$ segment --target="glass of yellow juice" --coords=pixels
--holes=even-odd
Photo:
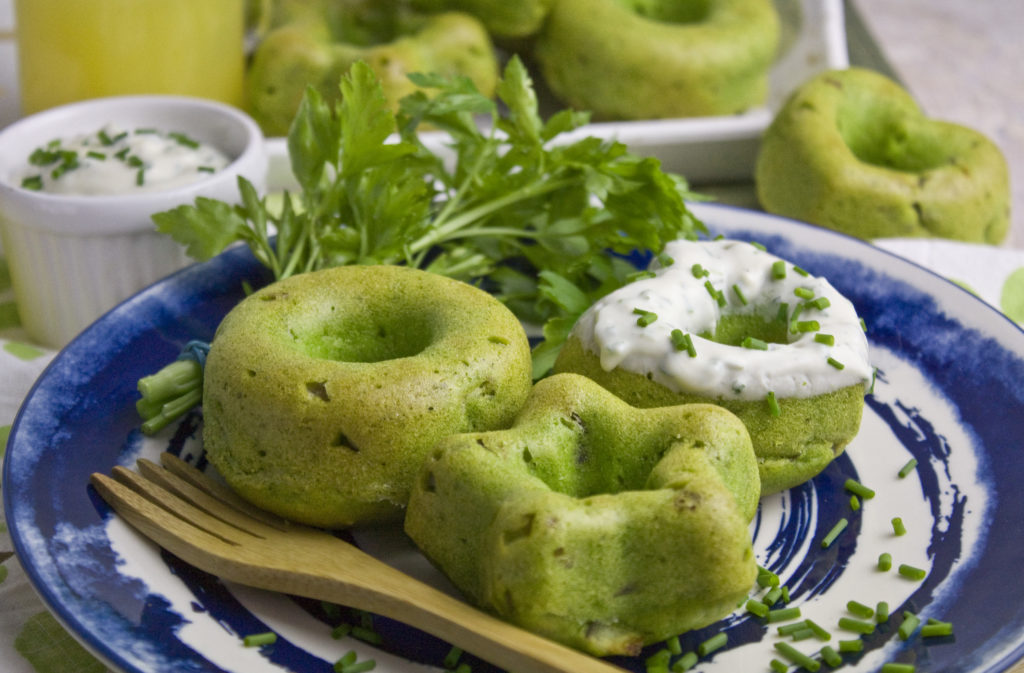
[[[245,0],[15,0],[15,20],[18,37],[19,71],[22,111],[26,114],[76,100],[122,94],[179,94],[213,99],[239,106],[243,104]]]

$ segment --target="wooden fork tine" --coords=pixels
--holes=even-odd
[[[93,473],[89,481],[105,501],[114,509],[117,514],[155,543],[193,565],[199,565],[197,553],[209,557],[229,555],[236,544],[195,526],[179,517],[122,482],[101,473]]]
[[[210,478],[201,471],[173,454],[165,452],[160,455],[161,464],[167,471],[230,507],[240,511],[249,516],[271,527],[281,531],[292,529],[297,526],[284,519],[255,506],[242,498],[227,486]]]
[[[136,472],[121,466],[115,466],[110,473],[113,479],[160,508],[185,522],[193,528],[200,529],[213,536],[232,545],[237,545],[244,541],[251,534],[219,519],[198,508]]]
[[[255,519],[225,503],[189,482],[149,460],[139,459],[136,464],[139,474],[146,479],[220,521],[258,537],[265,537],[269,531],[259,520]],[[274,527],[274,531],[281,530]]]

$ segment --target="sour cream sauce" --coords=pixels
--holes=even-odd
[[[196,141],[181,133],[143,129],[123,131],[108,126],[96,133],[78,136],[66,141],[55,141],[35,152],[23,177],[22,186],[50,193],[72,195],[122,195],[166,190],[194,183],[227,166],[231,161],[216,148]]]
[[[606,372],[617,367],[646,376],[674,391],[727,399],[758,400],[773,392],[776,397],[811,397],[856,384],[868,385],[873,377],[866,336],[853,305],[823,278],[801,275],[791,264],[747,242],[727,240],[697,242],[684,240],[669,242],[661,259],[671,259],[671,264],[652,263],[653,276],[635,281],[597,301],[578,321],[573,332],[585,349],[597,355]],[[764,350],[713,342],[699,334],[713,334],[720,317],[729,314],[756,314],[766,321],[777,320],[784,303],[788,322],[797,306],[801,306],[797,321],[817,321],[817,331],[789,332],[789,343],[768,343]],[[691,335],[695,357],[673,345],[672,330]],[[638,325],[637,309],[654,313],[657,318],[645,326]],[[824,298],[828,305],[822,309],[808,303],[807,297]],[[779,279],[773,270],[777,261],[785,266],[785,276]],[[816,334],[829,335],[835,340],[831,345],[815,339]],[[722,306],[712,291],[721,292],[726,306]]]

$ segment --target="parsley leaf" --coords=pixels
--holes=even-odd
[[[565,110],[543,121],[528,71],[515,56],[506,67],[494,102],[478,92],[469,79],[427,74],[410,75],[420,90],[402,100],[396,113],[389,108],[373,71],[365,63],[357,62],[340,82],[341,101],[329,106],[313,88],[308,89],[287,136],[291,166],[301,191],[296,200],[287,195],[279,212],[272,212],[244,179],[240,180],[241,204],[234,207],[204,200],[153,216],[159,228],[187,246],[190,255],[204,260],[238,239],[245,242],[277,278],[330,266],[349,264],[405,264],[486,286],[525,322],[543,326],[544,341],[535,351],[535,375],[544,375],[578,315],[596,299],[628,282],[636,267],[622,257],[638,250],[659,253],[667,240],[694,236],[705,228],[687,209],[685,199],[692,196],[683,177],[663,172],[657,159],[635,156],[618,141],[572,134],[590,121],[587,113]],[[421,128],[445,132],[446,146],[431,150],[420,136]]]

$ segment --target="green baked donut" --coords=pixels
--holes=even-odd
[[[757,572],[748,525],[756,512],[759,489],[756,463],[747,432],[740,421],[719,406],[697,405],[642,410],[631,407],[585,377],[562,373],[538,382],[511,429],[451,436],[438,444],[424,463],[410,498],[404,528],[419,547],[471,600],[528,629],[593,654],[637,654],[642,646],[709,624],[731,612],[751,589]]]
[[[286,135],[307,87],[312,86],[331,104],[340,97],[339,82],[355,62],[364,61],[373,69],[381,84],[386,99],[397,110],[398,100],[418,90],[407,77],[411,73],[434,73],[446,76],[467,76],[485,96],[493,95],[499,76],[497,60],[492,42],[482,23],[467,13],[450,12],[428,15],[409,11],[389,2],[381,3],[370,0],[350,0],[338,3],[318,2],[324,6],[319,12],[295,10],[295,17],[267,33],[255,51],[246,76],[247,102],[250,112],[267,135]]]
[[[204,369],[203,438],[208,458],[234,490],[253,503],[294,521],[332,528],[401,517],[414,476],[429,448],[448,434],[507,427],[531,389],[530,349],[521,324],[508,309],[487,293],[464,283],[416,269],[392,266],[347,266],[294,276],[271,285],[247,297],[228,313],[216,332]]]
[[[759,200],[766,210],[863,238],[932,236],[994,244],[1003,241],[1009,226],[1010,191],[1007,164],[999,149],[982,134],[963,126],[927,118],[909,93],[887,77],[866,69],[854,68],[823,73],[809,80],[792,95],[766,131],[758,157],[755,176]]]
[[[771,0],[703,0],[696,2],[673,2],[669,0],[556,0],[546,23],[537,40],[535,54],[545,79],[553,92],[573,107],[592,111],[598,119],[643,119],[727,115],[738,113],[763,102],[767,89],[767,75],[776,57],[780,30],[778,17]]]
[[[468,13],[480,19],[492,35],[498,38],[525,38],[539,32],[554,0],[516,0],[512,2],[505,0],[413,0],[413,6],[423,11],[460,11]]]
[[[635,407],[653,407],[700,402],[717,404],[737,414],[750,433],[759,468],[762,494],[774,493],[808,481],[828,465],[859,432],[865,391],[873,376],[866,337],[853,305],[824,279],[802,274],[791,264],[745,241],[721,240],[697,242],[681,240],[668,243],[661,258],[674,260],[670,266],[654,265],[652,276],[638,280],[599,300],[579,318],[554,364],[554,372],[572,372],[588,376]]]

